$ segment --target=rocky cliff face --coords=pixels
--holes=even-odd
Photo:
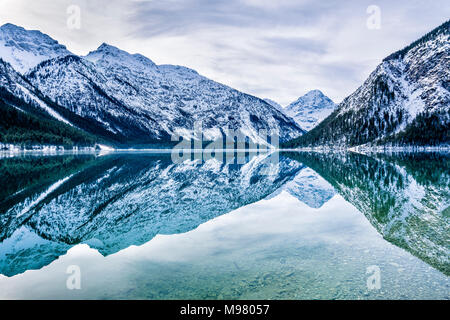
[[[11,100],[14,99],[21,100],[35,108],[37,112],[45,113],[48,116],[65,123],[70,124],[67,120],[50,106],[45,100],[40,92],[18,73],[14,70],[10,64],[1,59],[0,60],[0,88],[4,94],[4,100],[15,107],[20,109],[19,105],[15,105]],[[6,95],[10,95],[11,99],[7,99]]]
[[[80,124],[79,117],[67,110],[57,105],[48,99],[37,89],[32,85],[21,75],[14,70],[11,65],[0,58],[0,149],[7,149],[34,148],[36,147],[43,148],[46,146],[61,147],[67,148],[93,146],[95,145],[97,138],[84,132],[76,127]]]

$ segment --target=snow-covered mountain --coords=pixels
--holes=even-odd
[[[285,111],[284,109],[280,104],[273,100],[268,98],[266,98],[262,100],[266,101],[265,102],[271,105],[280,111],[284,113]]]
[[[23,74],[41,62],[48,59],[59,57],[71,54],[66,48],[55,40],[37,30],[30,31],[15,25],[7,23],[0,27],[0,57],[5,61],[11,64],[15,70]]]
[[[450,144],[450,66],[449,62],[450,52],[450,20],[402,50],[395,53],[386,58],[357,90],[343,101],[332,114],[307,134],[289,143],[288,146],[317,146],[321,145],[336,146],[357,146],[369,144],[426,145]]]
[[[78,116],[50,101],[37,89],[32,85],[21,75],[13,69],[11,65],[0,58],[0,149],[12,149],[51,146],[68,148],[79,147],[94,147],[97,138],[84,132],[77,127],[80,122]]]
[[[296,120],[296,121],[304,130],[308,131],[312,129],[335,110],[336,104],[319,90],[312,90],[307,93],[285,108],[285,112]]]
[[[115,154],[94,159],[89,155],[78,161],[74,161],[73,157],[62,157],[59,165],[53,165],[61,171],[49,180],[47,173],[40,176],[39,185],[30,181],[11,190],[0,202],[0,273],[10,276],[31,269],[40,268],[66,252],[68,248],[79,243],[86,243],[106,256],[133,245],[141,245],[149,241],[158,234],[172,234],[190,231],[202,223],[238,208],[263,199],[295,176],[302,165],[294,160],[282,157],[268,176],[267,169],[272,167],[271,155],[250,156],[246,164],[223,163],[213,159],[202,162],[188,160],[175,165],[169,155],[164,156],[151,154],[125,155]],[[55,171],[53,167],[44,170]]]
[[[281,141],[287,141],[301,135],[305,132],[289,117],[263,100],[236,90],[201,76],[195,71],[185,67],[169,65],[157,65],[147,58],[139,54],[130,54],[110,45],[104,44],[83,58],[72,54],[48,36],[36,31],[28,31],[20,27],[8,24],[3,26],[0,41],[0,55],[21,72],[25,72],[26,79],[47,97],[84,120],[85,124],[77,122],[78,126],[104,139],[120,145],[167,144],[174,133],[186,137],[192,137],[194,122],[202,122],[204,139],[212,141],[222,137],[228,129],[238,130],[255,142],[262,142],[260,130],[279,135]]]
[[[96,127],[85,129],[99,136],[114,143],[151,143],[159,136],[167,141],[169,137],[167,134],[163,137],[160,124],[145,111],[132,109],[108,94],[114,90],[109,86],[110,81],[101,73],[97,69],[94,64],[87,60],[73,55],[69,55],[62,58],[47,60],[40,64],[27,75],[27,79],[54,101],[68,110],[76,114],[87,121],[95,122]],[[122,81],[118,77],[115,81]]]

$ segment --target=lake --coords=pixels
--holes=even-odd
[[[145,152],[113,152],[109,153],[68,153],[49,155],[27,153],[13,156],[2,154],[0,161],[0,299],[450,299],[450,155],[446,153],[380,153],[376,154],[295,152],[238,154],[229,161],[193,156],[175,162],[169,153]]]

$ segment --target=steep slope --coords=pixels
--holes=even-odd
[[[0,27],[0,57],[11,64],[15,70],[23,74],[41,62],[45,60],[66,55],[71,54],[66,48],[53,39],[37,30],[30,31],[18,26],[7,23]]]
[[[14,70],[10,64],[4,61],[0,57],[0,86],[4,94],[9,94],[22,100],[32,105],[37,109],[39,109],[44,113],[49,115],[58,120],[67,124],[70,123],[65,119],[45,102],[42,98],[37,90],[30,83]]]
[[[93,123],[93,126],[85,127],[91,133],[118,144],[127,144],[150,143],[155,142],[154,138],[159,136],[168,142],[169,136],[162,131],[159,123],[150,116],[147,111],[132,109],[116,99],[110,94],[115,89],[104,75],[96,69],[95,65],[89,61],[73,55],[69,55],[62,58],[47,60],[41,63],[27,75],[27,79],[59,105],[63,106],[67,110],[77,115],[83,119],[82,123]]]
[[[449,91],[450,67],[450,43],[449,39],[450,31],[450,20],[406,48],[386,58],[369,77],[361,87],[343,101],[331,115],[307,134],[286,144],[287,147],[306,146],[356,146],[368,144],[423,145],[448,145],[450,141],[450,95]]]
[[[272,106],[278,110],[284,113],[285,112],[284,109],[280,104],[273,100],[266,98],[262,100],[264,100],[264,101]]]
[[[54,109],[55,104],[48,101],[31,85],[7,63],[0,59],[0,148],[10,148],[11,144],[17,146],[29,147],[35,145],[55,145],[67,147],[80,146],[93,146],[95,143],[95,138],[77,129],[63,116]]]
[[[296,120],[296,121],[304,130],[309,131],[315,127],[319,123],[333,112],[336,107],[336,105],[331,99],[326,96],[319,90],[312,90],[294,102],[289,105],[285,108],[285,112]]]
[[[168,65],[157,66],[150,59],[138,54],[131,54],[104,43],[97,50],[82,58],[71,55],[42,62],[27,74],[27,79],[54,101],[83,118],[93,121],[110,135],[111,139],[123,144],[167,144],[174,133],[191,138],[195,121],[202,121],[204,139],[212,141],[223,136],[227,129],[239,130],[255,142],[260,140],[259,130],[265,130],[280,135],[280,141],[286,141],[303,134],[303,130],[291,119],[261,99],[248,95],[203,77],[193,70],[184,67]]]

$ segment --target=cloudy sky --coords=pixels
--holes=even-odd
[[[83,55],[95,49],[104,42],[117,46],[132,53],[142,53],[158,64],[175,64],[187,66],[210,78],[259,97],[272,99],[284,105],[288,104],[311,89],[319,89],[338,102],[354,91],[385,56],[403,47],[450,18],[450,6],[447,0],[406,0],[402,1],[374,0],[332,0],[328,1],[302,0],[99,0],[0,0],[0,24],[10,22],[31,29],[38,29],[66,45],[72,52]]]

